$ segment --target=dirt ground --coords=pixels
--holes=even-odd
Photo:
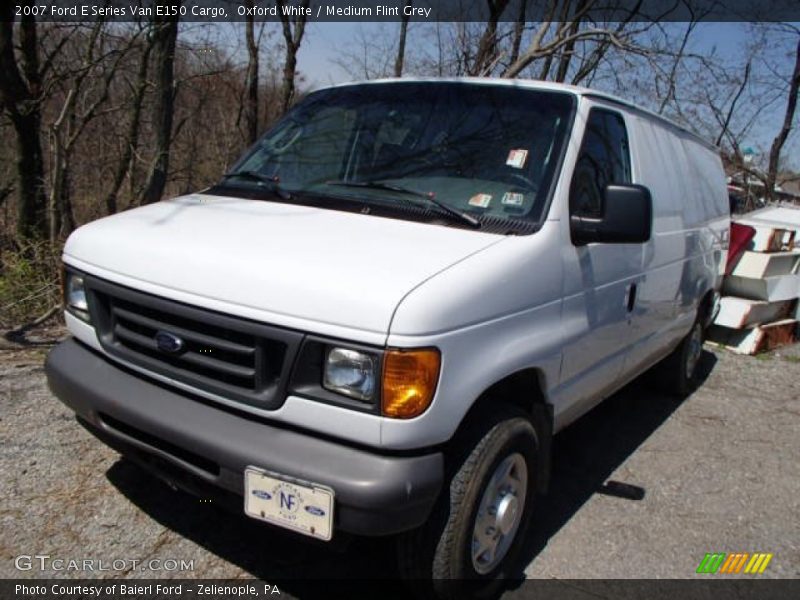
[[[539,503],[535,533],[527,544],[527,578],[691,578],[706,552],[769,552],[775,555],[762,577],[800,578],[800,345],[757,357],[743,357],[706,347],[701,366],[706,381],[683,403],[659,393],[643,377],[625,388],[555,438],[552,492]],[[345,548],[311,545],[240,515],[234,515],[167,487],[101,444],[76,423],[70,411],[49,393],[42,367],[46,346],[19,349],[9,345],[0,351],[0,577],[158,577],[255,578],[283,582],[288,595],[304,596],[302,580],[322,578],[396,577],[393,547],[388,540],[357,540]],[[67,560],[126,561],[127,567],[100,572],[41,569],[17,570],[19,556],[38,555]],[[167,570],[170,560],[192,562],[191,568]],[[139,565],[156,558],[162,569],[144,570]]]

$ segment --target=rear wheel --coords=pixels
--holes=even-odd
[[[675,395],[682,397],[688,396],[698,385],[698,371],[697,367],[701,357],[704,339],[704,331],[702,320],[698,317],[687,335],[673,352],[663,362],[659,367],[659,382]]]
[[[508,577],[514,575],[522,544],[529,526],[536,486],[535,469],[537,439],[535,430],[529,419],[520,413],[495,419],[461,447],[451,478],[428,522],[417,530],[401,536],[398,543],[399,563],[402,575],[416,587],[441,598],[490,596],[498,591]]]

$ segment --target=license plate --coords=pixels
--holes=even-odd
[[[327,541],[332,538],[332,531],[334,500],[334,491],[327,487],[299,480],[253,467],[247,467],[245,471],[245,495],[244,510],[248,516],[319,539]]]

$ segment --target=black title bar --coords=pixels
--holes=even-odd
[[[393,22],[406,17],[415,22],[482,22],[492,19],[486,0],[285,0],[279,3],[274,0],[96,0],[3,0],[13,4],[13,17],[31,16],[45,22],[90,22],[102,19],[112,21],[146,21],[158,17],[172,17],[191,22],[241,22],[251,18],[257,21],[280,21],[282,16],[290,18],[303,17],[309,22]],[[800,1],[796,0],[510,0],[502,12],[494,17],[500,22],[514,22],[523,15],[526,22],[572,20],[577,16],[584,20],[603,22],[635,21],[640,22],[668,21],[677,22],[699,21],[710,22],[793,21],[800,20]]]

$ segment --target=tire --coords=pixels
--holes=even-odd
[[[422,596],[441,598],[488,597],[496,595],[505,580],[518,573],[515,569],[530,524],[533,502],[537,489],[535,464],[537,455],[537,436],[531,421],[521,411],[505,413],[488,420],[488,424],[463,440],[455,449],[452,474],[428,522],[418,529],[400,536],[398,542],[398,562],[401,574]]]
[[[697,367],[701,355],[705,333],[701,318],[698,317],[693,324],[691,329],[678,346],[662,363],[659,367],[658,373],[659,384],[665,388],[673,395],[683,398],[692,393],[698,385],[698,371]]]

